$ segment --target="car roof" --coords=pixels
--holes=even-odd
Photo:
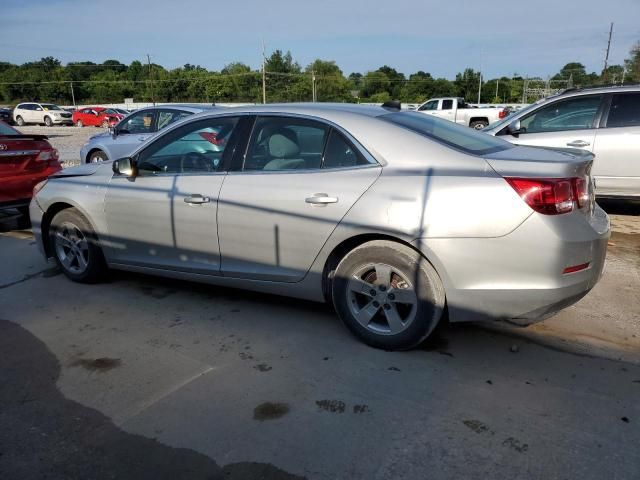
[[[200,114],[199,116],[206,116],[207,114],[222,113],[243,113],[284,114],[305,115],[317,117],[328,118],[347,115],[372,118],[396,111],[379,106],[342,103],[302,103],[281,103],[249,105],[234,107],[219,107],[214,111],[209,110]]]
[[[193,113],[197,113],[205,111],[216,110],[221,108],[211,105],[185,104],[157,104],[159,105],[145,107],[135,110],[135,113],[143,111],[156,110],[160,109],[177,110],[189,111]]]

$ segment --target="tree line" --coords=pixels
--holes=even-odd
[[[267,102],[311,101],[315,93],[316,101],[333,102],[382,102],[393,99],[409,103],[418,103],[435,96],[461,96],[472,102],[477,101],[480,90],[480,103],[511,103],[530,102],[551,91],[574,87],[604,84],[640,83],[640,41],[631,50],[623,65],[611,65],[604,71],[587,73],[584,64],[577,62],[567,63],[556,75],[545,79],[537,77],[529,78],[516,74],[485,80],[478,71],[468,67],[453,79],[437,78],[422,70],[406,75],[387,65],[363,74],[356,72],[346,75],[334,61],[318,59],[304,68],[294,60],[290,52],[276,50],[265,60],[264,69]],[[46,57],[39,60],[18,65],[0,61],[0,103],[12,105],[22,101],[47,101],[68,104],[122,102],[127,97],[139,102],[244,102],[261,103],[263,96],[263,72],[240,62],[230,63],[219,71],[211,71],[197,65],[186,64],[181,68],[167,69],[157,64],[134,61],[127,65],[115,60],[108,60],[100,64],[87,61],[63,64],[55,57]]]

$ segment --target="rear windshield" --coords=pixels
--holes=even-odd
[[[11,136],[16,135],[19,133],[18,132],[4,123],[0,121],[0,135],[5,136]]]
[[[380,118],[452,147],[473,155],[483,155],[501,151],[514,147],[511,143],[475,130],[449,121],[436,118],[417,112],[398,112],[384,115],[379,117]]]

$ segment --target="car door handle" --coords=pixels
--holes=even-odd
[[[575,140],[571,142],[569,142],[565,145],[572,147],[585,147],[590,145],[590,143],[582,140]]]
[[[305,202],[310,204],[323,206],[332,203],[337,203],[339,198],[327,196],[329,195],[325,193],[314,193],[313,196],[305,198]]]
[[[184,202],[190,204],[195,204],[197,205],[202,204],[209,203],[211,202],[211,198],[200,194],[193,194],[184,198]]]

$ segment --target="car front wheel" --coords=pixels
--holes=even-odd
[[[45,116],[44,119],[45,126],[50,127],[54,124],[49,116]]]
[[[374,347],[389,350],[405,350],[417,346],[434,330],[442,316],[445,303],[444,289],[437,273],[431,264],[417,252],[405,245],[388,241],[370,241],[356,248],[347,254],[337,266],[332,283],[333,302],[339,316],[352,333],[366,343]]]
[[[104,152],[100,150],[96,150],[89,155],[88,162],[86,163],[93,163],[106,161],[108,160],[107,156]]]
[[[19,126],[24,126],[25,124],[24,120],[21,116],[17,116],[16,119],[16,124]]]
[[[58,266],[67,277],[74,281],[84,283],[94,283],[100,280],[105,276],[107,269],[102,251],[98,244],[96,235],[88,220],[75,208],[68,208],[56,214],[51,223],[49,231],[49,238],[52,252]]]

